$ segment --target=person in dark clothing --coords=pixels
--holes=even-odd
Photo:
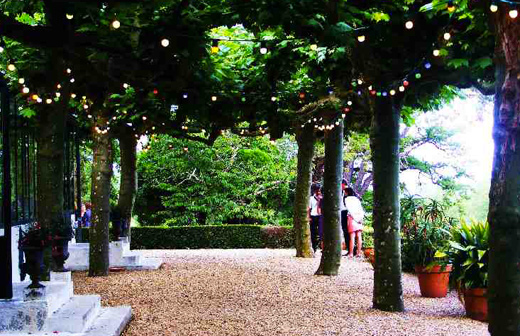
[[[83,205],[85,205],[85,211],[81,219],[82,227],[90,227],[91,223],[91,203],[87,202]]]
[[[344,239],[345,243],[345,247],[349,246],[350,237],[348,231],[348,209],[347,211],[345,200],[347,196],[345,189],[347,188],[347,181],[343,178],[341,185],[342,194],[341,199],[340,205],[341,213],[341,226]]]
[[[312,189],[312,194],[310,198],[309,216],[311,220],[310,223],[311,238],[312,246],[313,250],[316,251],[318,247],[320,238],[319,235],[319,231],[321,212],[321,197],[322,199],[320,187],[315,185]]]

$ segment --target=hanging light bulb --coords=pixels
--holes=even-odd
[[[406,80],[404,81],[403,82],[403,86],[405,87],[409,86],[409,82]]]
[[[36,101],[38,102],[36,103],[41,103],[43,101],[42,98],[38,97]]]
[[[186,93],[185,93],[182,95],[183,99],[187,99],[188,98],[188,94]]]
[[[453,1],[448,1],[447,8],[448,12],[453,13],[456,9],[456,8]]]
[[[360,86],[361,85],[363,84],[363,80],[362,79],[358,79],[357,82]]]
[[[40,97],[36,94],[34,94],[30,97],[34,100],[37,101],[39,98]]]
[[[317,44],[312,44],[311,43],[310,48],[312,51],[316,51],[318,47]]]
[[[426,69],[430,69],[431,67],[431,63],[427,62],[427,64],[426,62],[424,66]]]
[[[125,83],[124,82],[123,86],[126,90],[129,86],[129,84]]]
[[[416,79],[419,79],[423,76],[419,73],[416,73],[415,76]]]
[[[353,102],[349,100],[347,103],[347,105],[352,106],[353,104]]]
[[[67,74],[69,74],[73,71],[69,68],[66,69]]]
[[[46,98],[46,102],[47,104],[51,104],[52,103],[52,99],[48,98],[47,100]]]
[[[277,97],[276,96],[272,96],[271,99],[272,102],[276,102],[277,101]]]
[[[509,14],[510,18],[514,19],[518,17],[518,10],[514,9],[513,9],[509,11]]]
[[[27,87],[24,87],[22,90],[22,91],[24,94],[28,94],[30,91],[31,90]]]
[[[494,13],[498,11],[498,6],[497,1],[492,1],[490,7],[490,11]]]
[[[216,100],[217,102],[217,96],[213,96],[212,95],[211,100],[215,102]]]
[[[406,22],[405,25],[406,29],[410,29],[409,30],[413,28],[414,24],[413,21],[410,20]]]
[[[74,17],[74,15],[72,14],[66,14],[66,18],[69,20],[72,20]]]
[[[260,53],[264,55],[267,54],[268,50],[267,45],[265,41],[261,41],[260,46]]]
[[[61,85],[59,84],[57,84],[57,89],[61,89]]]
[[[400,92],[404,92],[405,91],[405,87],[404,86],[400,86],[399,89]]]
[[[60,98],[61,94],[60,92],[56,92],[55,94],[57,98]]]
[[[114,19],[111,24],[111,26],[115,29],[119,29],[121,25],[120,21],[119,21],[116,19]]]
[[[16,69],[15,65],[13,63],[9,63],[11,64],[8,64],[7,69],[10,71],[15,71]]]
[[[436,50],[433,50],[433,54],[436,58],[437,57],[440,55],[440,51],[438,49],[434,49]]]
[[[215,38],[212,42],[211,51],[211,53],[215,54],[219,52],[220,48],[219,50],[219,41],[216,39]]]
[[[301,99],[305,99],[305,92],[300,92],[299,95],[300,100]]]
[[[392,96],[396,94],[396,91],[392,89],[391,91],[390,89],[390,95],[392,95]]]
[[[25,79],[23,78],[19,78],[18,81],[19,84],[24,84],[25,83]]]
[[[0,47],[0,53],[3,53],[4,51],[4,49],[1,45]]]
[[[361,43],[365,41],[366,39],[365,35],[359,35],[357,38],[357,40]]]
[[[446,41],[450,40],[451,36],[452,35],[448,32],[444,33],[443,37]]]
[[[72,93],[71,96],[72,99],[76,98],[76,94]]]
[[[161,45],[164,47],[168,47],[170,43],[171,42],[167,39],[165,38],[161,40]]]

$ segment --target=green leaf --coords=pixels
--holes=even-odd
[[[467,67],[469,66],[469,61],[466,59],[452,59],[448,61],[448,66],[452,67],[456,69],[464,66]]]
[[[484,69],[494,64],[491,58],[489,57],[483,57],[476,60],[475,61],[475,66],[480,67],[478,68]]]
[[[29,108],[25,108],[20,111],[20,115],[26,118],[30,118],[36,115],[36,113],[33,109]]]

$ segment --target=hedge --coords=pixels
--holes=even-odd
[[[226,249],[239,248],[289,248],[294,247],[294,232],[291,227],[248,225],[219,225],[217,226],[189,226],[167,227],[136,227],[132,229],[131,249],[193,249],[216,248]],[[82,242],[88,242],[89,228],[82,228]]]
[[[194,249],[217,248],[223,249],[244,248],[294,248],[294,231],[292,227],[282,226],[238,225],[216,225],[214,226],[188,226],[166,227],[136,227],[132,229],[131,249]],[[367,228],[363,233],[364,242],[370,244],[372,241],[372,232],[371,228]],[[89,234],[89,228],[82,228],[82,241],[87,242]]]

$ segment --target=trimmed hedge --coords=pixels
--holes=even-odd
[[[132,229],[131,249],[194,249],[217,248],[223,249],[244,248],[294,248],[294,231],[292,227],[280,226],[238,225],[217,225],[215,226],[189,226],[167,227],[136,227]],[[363,238],[367,243],[374,242],[371,237],[373,230],[371,228],[363,232]],[[88,242],[89,228],[82,228],[83,241]]]
[[[226,249],[239,248],[287,248],[294,247],[294,232],[291,227],[246,225],[219,225],[217,226],[190,226],[168,227],[136,227],[132,229],[131,249],[193,249],[216,248]],[[83,241],[88,242],[89,228],[83,228],[82,233]]]

